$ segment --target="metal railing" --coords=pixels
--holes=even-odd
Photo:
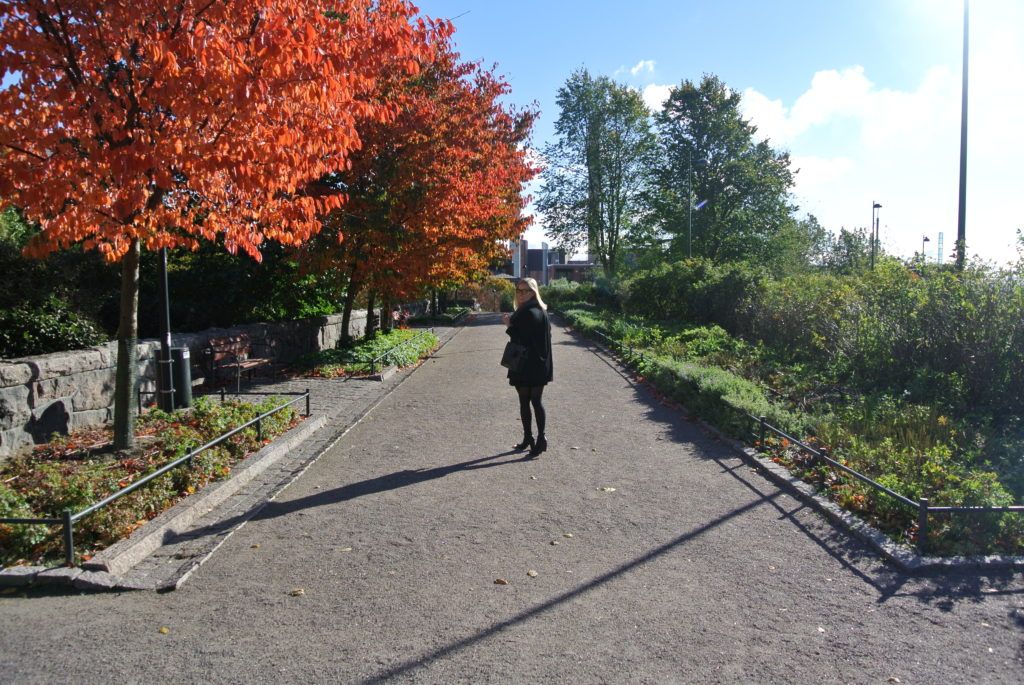
[[[370,374],[372,375],[376,373],[376,365],[399,348],[405,345],[407,345],[428,334],[433,334],[435,328],[431,327],[430,329],[424,330],[409,338],[396,344],[370,361]]]
[[[823,452],[789,435],[780,429],[768,424],[764,416],[755,416],[729,403],[721,398],[717,398],[724,406],[755,422],[758,428],[757,436],[759,445],[764,445],[767,431],[787,441],[808,453],[814,458],[844,472],[874,489],[890,497],[916,511],[918,520],[917,549],[919,554],[924,555],[928,550],[928,538],[930,527],[929,516],[933,514],[966,512],[987,513],[1024,512],[1024,506],[932,506],[928,498],[923,497],[915,501],[893,490],[833,459]],[[620,354],[627,353],[629,358],[637,357],[651,361],[650,357],[637,350],[632,346],[615,339],[596,327],[589,332],[604,341]]]
[[[135,491],[160,476],[184,464],[189,463],[202,452],[217,445],[249,427],[255,424],[257,432],[257,440],[262,442],[262,420],[304,399],[306,403],[306,416],[310,416],[309,389],[303,393],[275,393],[280,394],[295,394],[299,396],[272,409],[193,450],[112,494],[100,501],[76,513],[66,509],[61,514],[61,518],[0,518],[0,524],[62,525],[66,564],[70,565],[74,564],[74,539],[73,528],[74,524],[120,498]]]

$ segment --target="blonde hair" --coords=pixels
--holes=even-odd
[[[541,307],[542,309],[547,310],[547,304],[543,301],[539,292],[539,287],[536,280],[530,277],[520,279],[519,283],[526,283],[533,292],[533,296]],[[515,309],[518,309],[520,305],[518,303]]]

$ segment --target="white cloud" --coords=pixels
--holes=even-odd
[[[753,89],[743,91],[743,115],[758,127],[758,137],[790,151],[795,168],[800,168],[794,191],[802,207],[816,215],[828,229],[867,227],[872,202],[882,202],[881,236],[886,249],[906,257],[921,249],[922,237],[927,234],[929,257],[934,259],[940,231],[944,234],[944,256],[948,258],[955,240],[958,206],[961,74],[947,66],[936,66],[923,73],[917,86],[903,91],[876,86],[862,67],[819,71],[812,77],[809,88],[788,107],[783,101]],[[1020,159],[1024,157],[1024,142],[1014,133],[1024,129],[1024,91],[1006,85],[1024,80],[1024,33],[1016,25],[1004,23],[972,38],[970,81],[968,152],[967,233],[969,254],[1000,262],[1014,259],[1015,228],[1024,227],[1024,196],[1019,191]]]
[[[631,75],[635,77],[639,74],[645,72],[650,73],[654,73],[655,61],[653,60],[642,60],[633,67],[630,70]]]
[[[663,85],[651,84],[644,87],[641,93],[642,99],[652,111],[661,111],[664,102],[668,97],[673,87],[672,85]]]
[[[819,189],[828,184],[840,180],[854,168],[854,162],[847,157],[843,156],[831,159],[811,156],[791,156],[791,168],[796,171],[794,192],[798,195],[812,197]]]

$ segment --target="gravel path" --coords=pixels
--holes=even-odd
[[[1018,572],[987,571],[910,576],[884,564],[851,538],[757,475],[730,451],[672,408],[664,407],[603,354],[559,327],[555,332],[555,382],[547,389],[549,451],[534,461],[508,451],[520,436],[516,399],[497,363],[505,338],[498,317],[485,314],[467,326],[220,548],[178,591],[78,595],[50,590],[0,596],[0,682],[423,683],[648,683],[1024,683],[1024,582]]]

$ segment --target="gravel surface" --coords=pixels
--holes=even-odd
[[[215,553],[178,591],[92,594],[38,590],[0,595],[0,681],[7,683],[97,682],[328,683],[423,682],[577,683],[1024,683],[1024,578],[1010,571],[961,571],[912,576],[897,570],[752,471],[722,444],[658,400],[594,347],[555,326],[555,381],[546,391],[549,451],[532,461],[509,449],[521,437],[515,396],[497,363],[505,338],[498,316],[484,315],[469,324]]]

